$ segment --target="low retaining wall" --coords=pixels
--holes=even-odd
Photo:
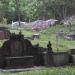
[[[69,63],[69,57],[68,53],[64,52],[57,52],[59,53],[54,53],[53,56],[54,65],[56,66],[60,66],[65,65]]]
[[[15,68],[22,68],[33,67],[34,63],[33,61],[33,57],[31,56],[23,56],[21,57],[6,57],[5,59],[6,61],[5,62],[6,66],[5,67],[6,69]]]
[[[69,63],[69,54],[65,52],[60,52],[56,53],[46,53],[44,54],[44,58],[45,66],[60,66],[65,65]]]
[[[35,66],[37,66],[37,64],[34,64],[37,62],[38,64],[39,58],[40,60],[39,65],[41,62],[40,56],[35,62],[34,60],[36,59],[32,56],[22,56],[20,57],[8,57],[2,58],[4,57],[1,58],[0,56],[0,68],[10,69],[14,68],[12,69],[19,68],[27,68]],[[44,59],[43,63],[44,61],[44,66],[48,66],[46,67],[51,66],[59,66],[68,65],[69,62],[70,64],[69,59],[70,55],[66,52],[61,52],[53,53],[49,53],[45,52],[42,59]],[[71,63],[75,64],[75,55],[72,55],[72,60],[73,62]],[[41,65],[40,64],[40,66],[41,66]]]

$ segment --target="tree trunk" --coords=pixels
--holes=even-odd
[[[20,0],[15,0],[16,2],[16,12],[19,23],[19,27],[20,25]]]
[[[62,15],[64,20],[66,17],[66,15],[67,11],[65,6],[62,6]]]

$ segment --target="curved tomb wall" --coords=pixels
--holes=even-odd
[[[19,39],[15,39],[17,40],[8,40],[5,42],[4,43],[1,49],[3,57],[4,56],[9,56],[7,57],[13,56],[11,57],[19,56],[32,55],[33,53],[31,52],[35,52],[32,50],[34,50],[32,45],[29,40],[25,39],[20,39],[22,40]]]

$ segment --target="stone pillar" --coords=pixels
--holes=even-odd
[[[53,66],[53,53],[50,53],[44,52],[44,62],[45,66],[50,67],[48,66]]]
[[[50,41],[49,41],[47,45],[47,49],[44,53],[44,62],[45,66],[52,66],[53,64],[53,53]]]

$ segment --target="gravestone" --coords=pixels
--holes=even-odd
[[[75,40],[75,33],[71,32],[63,37],[66,39],[69,40]]]
[[[39,39],[40,37],[40,35],[38,34],[34,34],[32,37],[35,39]]]

